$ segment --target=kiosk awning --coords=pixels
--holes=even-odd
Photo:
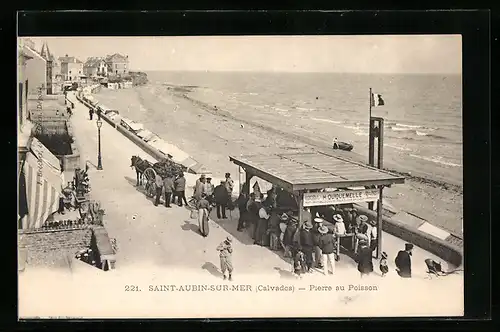
[[[267,155],[257,155],[229,156],[230,161],[240,166],[257,177],[280,186],[290,192],[305,190],[318,190],[328,188],[340,188],[364,186],[402,184],[406,178],[359,163],[335,156],[320,152],[307,152],[303,153],[290,153]]]
[[[20,201],[20,215],[21,217],[27,214],[27,218],[23,219],[22,228],[27,229],[40,228],[47,219],[50,214],[57,211],[59,202],[59,194],[61,190],[62,180],[60,174],[60,170],[54,167],[37,157],[32,152],[28,152],[20,177],[19,193]]]

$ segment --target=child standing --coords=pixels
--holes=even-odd
[[[233,270],[232,259],[232,254],[233,250],[232,245],[232,239],[229,235],[225,241],[224,241],[218,246],[216,250],[219,251],[220,263],[221,267],[221,271],[223,275],[223,279],[225,280],[227,279],[225,271],[227,270],[229,275],[228,277],[229,281],[232,281],[232,274]]]
[[[302,274],[305,273],[306,268],[305,261],[305,257],[304,253],[300,250],[297,250],[297,251],[294,257],[294,272],[298,278],[302,278]]]
[[[382,277],[386,277],[385,276],[388,272],[387,258],[387,254],[388,253],[384,252],[381,254],[380,265],[379,267],[382,274]]]

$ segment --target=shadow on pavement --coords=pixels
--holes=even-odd
[[[199,228],[197,224],[194,224],[189,221],[184,221],[184,223],[185,224],[181,225],[181,229],[185,231],[192,231],[201,236],[201,233],[199,232]]]
[[[296,279],[296,277],[293,272],[279,268],[280,267],[275,267],[274,269],[279,272],[281,278],[288,279]],[[291,270],[291,267],[290,268]]]
[[[154,203],[155,200],[154,197],[148,197],[144,189],[141,185],[137,186],[136,185],[136,179],[126,176],[123,177],[128,181],[128,183],[132,186],[139,192],[144,195],[144,197],[152,203]],[[163,204],[163,202],[164,201],[160,200],[160,204]]]
[[[244,231],[241,232],[237,231],[237,227],[239,216],[239,211],[236,209],[230,212],[229,213],[229,209],[226,213],[227,219],[218,219],[216,213],[215,209],[213,209],[210,215],[210,219],[220,227],[230,234],[233,238],[237,240],[241,243],[245,245],[253,245],[254,241],[248,234],[248,232]]]
[[[218,278],[222,278],[224,276],[214,264],[210,262],[206,262],[201,268],[207,271],[213,276]]]

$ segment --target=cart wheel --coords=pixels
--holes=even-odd
[[[154,197],[156,190],[156,186],[155,181],[156,177],[156,173],[153,168],[148,168],[144,171],[143,176],[145,177],[144,182],[146,194],[150,197]]]

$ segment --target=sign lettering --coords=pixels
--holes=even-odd
[[[318,193],[304,193],[303,202],[305,207],[312,206],[320,206],[329,205],[344,204],[364,202],[368,202],[377,201],[379,197],[379,189],[365,189],[363,190],[355,190],[341,191]]]

